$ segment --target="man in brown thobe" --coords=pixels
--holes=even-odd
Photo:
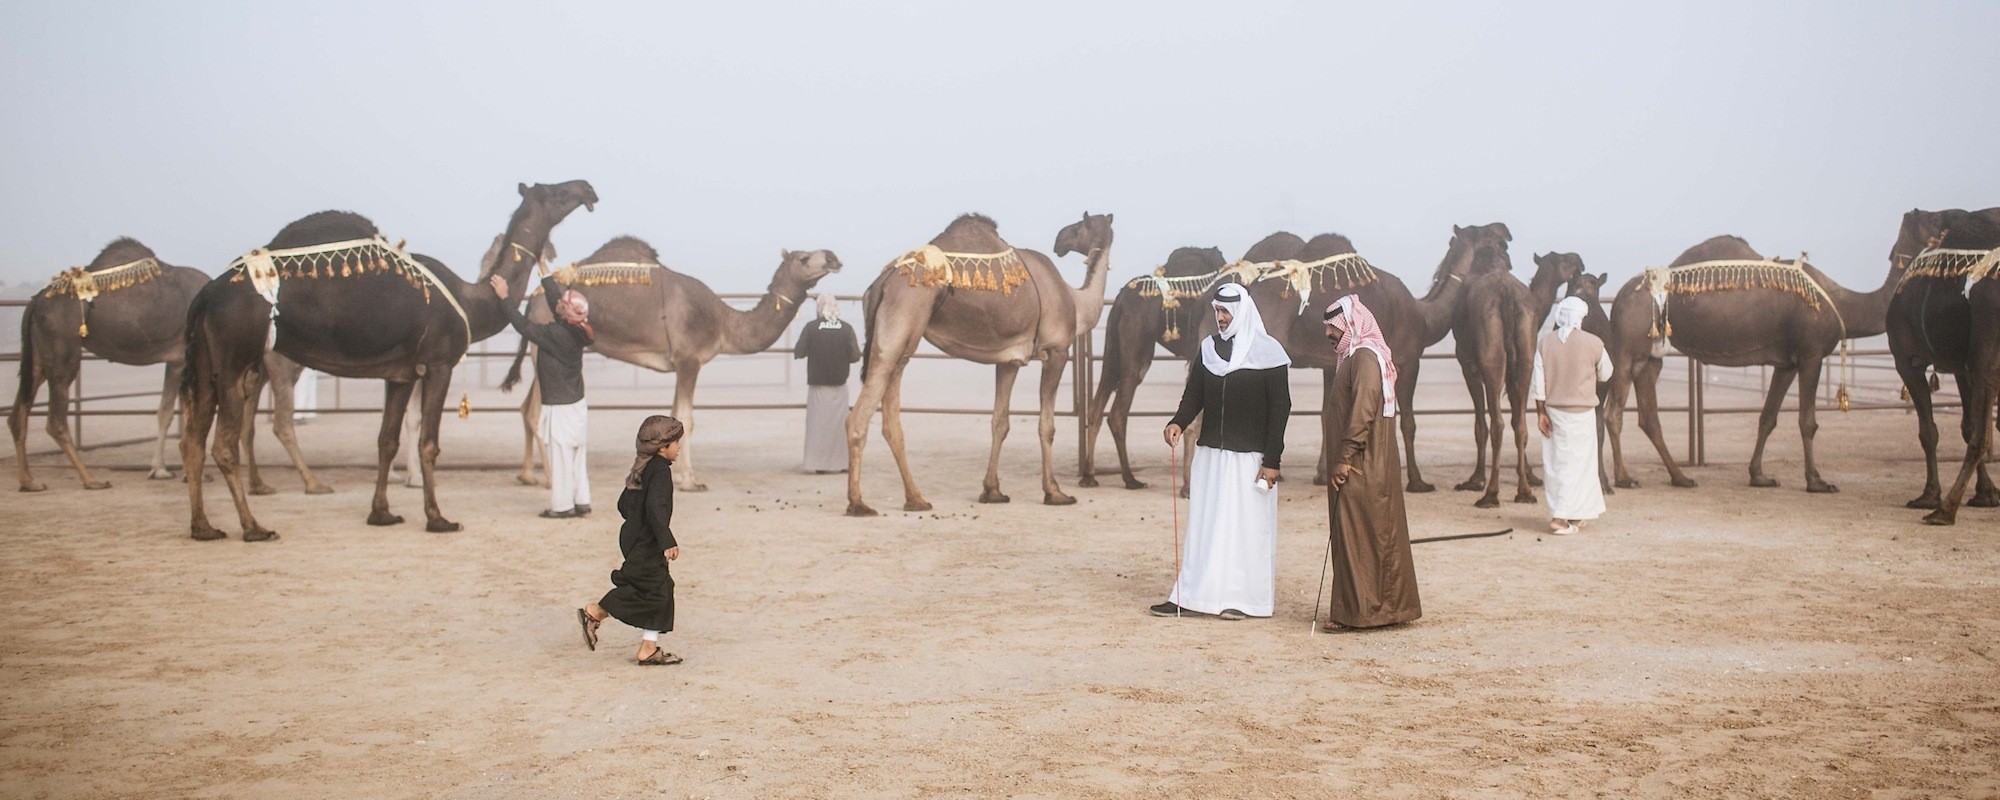
[[[1396,625],[1420,618],[1421,610],[1405,511],[1396,425],[1395,370],[1393,359],[1372,314],[1355,295],[1347,295],[1328,307],[1325,318],[1328,338],[1340,353],[1324,416],[1324,431],[1333,462],[1329,496],[1332,599],[1325,627],[1328,631]]]

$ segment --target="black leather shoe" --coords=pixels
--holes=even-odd
[[[1245,619],[1248,616],[1240,610],[1231,608],[1222,611],[1216,615],[1219,619],[1229,621],[1237,621]]]
[[[586,504],[579,504],[574,507],[574,515],[580,517],[588,516],[592,510],[590,505]]]
[[[1177,617],[1184,616],[1189,617],[1210,616],[1202,613],[1182,608],[1171,602],[1165,602],[1149,608],[1149,613],[1154,616],[1161,617]]]
[[[559,512],[552,510],[545,510],[539,513],[539,517],[547,519],[565,519],[576,518],[582,516],[574,509]]]

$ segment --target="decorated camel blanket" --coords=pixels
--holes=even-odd
[[[573,264],[553,271],[552,276],[557,282],[565,286],[636,285],[651,285],[655,271],[665,269],[661,265],[645,262],[598,262],[586,264]]]
[[[1969,298],[1975,285],[1982,280],[2000,278],[2000,249],[1988,250],[1975,250],[1930,248],[1913,258],[1895,290],[1899,294],[1907,282],[1914,278],[1936,279],[1965,278],[1963,293]]]
[[[911,286],[930,288],[941,287],[977,291],[998,291],[1007,295],[1029,280],[1027,268],[1013,248],[995,253],[961,253],[944,251],[936,245],[928,245],[900,256],[884,267],[884,271],[898,271],[907,276]]]
[[[85,337],[89,335],[87,319],[92,303],[100,294],[117,291],[154,280],[161,273],[161,266],[155,258],[149,257],[93,271],[80,267],[74,267],[57,274],[43,291],[44,297],[76,297],[84,306],[84,320],[79,327],[79,335]]]
[[[236,259],[225,269],[231,282],[248,282],[271,303],[273,318],[277,315],[277,299],[282,283],[289,280],[344,279],[371,273],[389,273],[403,278],[412,288],[420,291],[427,305],[434,296],[442,297],[458,315],[466,329],[468,343],[471,339],[468,316],[452,292],[426,267],[407,253],[402,244],[391,246],[384,237],[349,240],[287,249],[258,249]]]
[[[1809,262],[1805,253],[1793,261],[1774,259],[1755,260],[1743,259],[1705,261],[1666,268],[1648,267],[1639,289],[1651,294],[1654,321],[1648,335],[1652,341],[1652,354],[1655,358],[1665,356],[1672,330],[1668,300],[1671,295],[1690,295],[1711,292],[1750,289],[1772,289],[1796,296],[1814,311],[1831,309],[1840,327],[1840,384],[1835,397],[1840,410],[1847,411],[1851,404],[1846,377],[1851,344],[1842,315],[1829,294],[1803,267]]]

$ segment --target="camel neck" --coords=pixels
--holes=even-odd
[[[777,341],[797,315],[810,287],[786,273],[782,266],[755,307],[745,311],[738,311],[725,305],[725,312],[720,315],[724,328],[724,352],[732,354],[749,354],[763,351]]]
[[[1093,249],[1086,258],[1086,277],[1083,286],[1078,290],[1079,296],[1076,305],[1078,316],[1077,321],[1079,334],[1094,328],[1100,320],[1105,303],[1105,288],[1110,265],[1109,247]]]
[[[1437,344],[1450,332],[1452,319],[1464,294],[1464,279],[1455,273],[1449,273],[1433,291],[1416,301],[1418,309],[1424,324],[1424,343],[1426,347]]]
[[[1887,331],[1887,311],[1907,266],[1907,262],[1898,260],[1892,266],[1881,285],[1873,291],[1859,292],[1845,288],[1828,278],[1824,279],[1823,288],[1839,312],[1849,338],[1863,338],[1881,334]]]
[[[1538,270],[1529,283],[1530,296],[1536,304],[1534,309],[1536,328],[1538,329],[1551,311],[1556,301],[1561,282],[1552,274]]]

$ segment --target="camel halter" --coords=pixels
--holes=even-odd
[[[425,266],[406,252],[402,243],[392,247],[383,236],[294,248],[253,251],[232,261],[225,271],[237,273],[230,277],[231,282],[248,281],[271,305],[271,318],[278,316],[277,302],[280,285],[285,280],[349,277],[371,271],[395,273],[422,292],[425,304],[430,303],[434,287],[459,317],[467,335],[468,350],[472,340],[468,315],[451,291]]]
[[[932,243],[898,257],[884,267],[884,271],[901,271],[907,275],[911,286],[929,288],[942,287],[980,291],[999,291],[1005,295],[1011,295],[1013,290],[1029,280],[1027,269],[1013,247],[997,253],[969,253],[947,252]]]
[[[89,333],[87,320],[95,298],[101,293],[115,291],[154,280],[161,272],[160,264],[154,257],[147,257],[118,265],[93,271],[80,267],[73,267],[55,276],[44,291],[50,297],[73,295],[77,297],[82,308],[79,336],[88,338]]]
[[[1838,306],[1817,280],[1804,270],[1809,258],[1803,251],[1795,261],[1739,259],[1714,260],[1669,267],[1649,267],[1644,270],[1645,279],[1635,290],[1645,290],[1652,294],[1654,318],[1648,338],[1655,340],[1654,356],[1663,355],[1673,331],[1668,311],[1668,296],[1672,294],[1686,295],[1757,288],[1778,290],[1798,296],[1814,311],[1831,309],[1839,326],[1839,385],[1836,397],[1839,409],[1844,412],[1851,408],[1847,374],[1850,370],[1851,344],[1844,318]]]

